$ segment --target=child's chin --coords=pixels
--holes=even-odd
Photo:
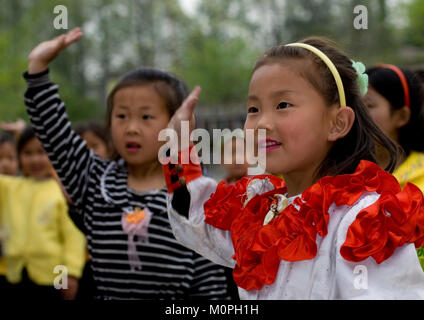
[[[267,164],[265,170],[268,173],[274,175],[281,175],[283,173],[284,169],[285,168],[281,166],[281,163],[277,164],[274,164],[270,163],[272,164]]]
[[[127,165],[134,166],[148,166],[153,164],[154,162],[154,160],[147,159],[143,159],[132,157],[125,157],[124,160],[126,161]],[[158,163],[159,163],[159,160],[156,159]]]

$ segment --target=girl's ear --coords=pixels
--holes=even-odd
[[[392,118],[394,122],[396,129],[399,129],[404,126],[410,121],[411,113],[410,108],[409,108],[406,106],[403,107],[403,108],[395,110],[393,113]]]
[[[355,119],[355,114],[351,107],[345,106],[347,107],[342,107],[338,109],[331,127],[328,136],[328,140],[333,142],[347,135],[351,129]]]

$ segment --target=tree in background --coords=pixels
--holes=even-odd
[[[352,9],[364,2],[359,0],[196,0],[197,7],[193,14],[187,14],[176,0],[63,0],[59,3],[68,8],[69,27],[82,26],[85,37],[57,59],[52,66],[52,79],[61,85],[61,94],[69,107],[71,121],[94,119],[99,120],[104,116],[106,94],[119,77],[128,71],[141,66],[152,66],[172,71],[185,80],[190,87],[198,84],[203,87],[200,107],[227,109],[244,106],[251,70],[258,55],[272,45],[294,41],[312,35],[323,35],[331,38],[353,57],[367,64],[373,64],[383,61],[387,62],[417,64],[422,56],[416,54],[413,59],[408,59],[407,48],[412,48],[419,53],[424,45],[423,26],[424,6],[423,0],[410,0],[404,4],[395,6],[386,0],[368,1],[369,26],[367,30],[356,30],[353,26],[354,14]],[[13,120],[27,115],[21,98],[26,87],[21,75],[26,68],[27,55],[34,44],[64,32],[53,28],[54,8],[59,2],[50,0],[0,0],[0,50],[1,54],[0,73],[0,120]],[[402,21],[403,25],[399,26],[397,21]]]

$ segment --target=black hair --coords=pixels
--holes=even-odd
[[[398,67],[404,75],[408,85],[410,100],[410,110],[411,114],[409,122],[399,129],[399,143],[407,155],[412,151],[424,152],[424,110],[423,105],[424,101],[423,86],[419,75],[405,68]],[[405,107],[405,95],[400,78],[393,70],[382,67],[373,67],[366,71],[369,77],[369,85],[387,100],[390,104],[392,112]]]
[[[362,159],[377,163],[377,152],[381,148],[387,152],[390,160],[385,170],[393,172],[399,160],[399,149],[373,122],[363,101],[357,82],[357,75],[350,58],[337,48],[333,42],[323,37],[310,37],[298,42],[311,45],[324,53],[333,63],[336,67],[342,80],[345,92],[347,106],[351,107],[355,113],[355,118],[352,128],[346,136],[336,141],[315,174],[315,178],[320,178],[326,175],[350,174],[354,172]],[[328,105],[340,103],[336,84],[333,76],[326,64],[315,54],[303,48],[280,45],[270,48],[256,63],[253,72],[263,65],[274,63],[289,59],[305,61],[299,69],[299,74],[307,80],[322,96]]]
[[[115,86],[108,96],[107,101],[107,128],[110,129],[110,120],[113,107],[113,100],[117,91],[123,88],[135,86],[153,84],[156,91],[165,100],[169,115],[171,117],[179,107],[187,96],[188,94],[188,89],[184,82],[171,73],[154,68],[146,67],[134,70],[124,75]]]
[[[24,146],[32,139],[37,137],[35,132],[31,126],[27,126],[21,133],[17,143],[17,152],[18,156],[19,156]]]
[[[107,145],[108,145],[108,139],[106,129],[101,125],[95,122],[88,121],[86,122],[80,123],[75,127],[75,131],[78,135],[82,136],[83,135],[87,132],[91,132],[93,133]]]
[[[418,78],[421,82],[424,87],[424,69],[417,69],[419,70],[415,70],[415,73]]]
[[[7,132],[0,131],[0,145],[4,143],[9,143],[13,145],[15,145],[15,141],[14,137],[11,133]]]

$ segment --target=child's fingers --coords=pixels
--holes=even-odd
[[[64,43],[65,47],[66,47],[80,39],[83,35],[83,34],[80,28],[78,27],[70,31],[66,34],[64,36]]]
[[[183,103],[182,108],[182,110],[183,108],[185,113],[192,114],[197,103],[198,103],[200,92],[201,94],[201,88],[198,86],[196,86]]]

